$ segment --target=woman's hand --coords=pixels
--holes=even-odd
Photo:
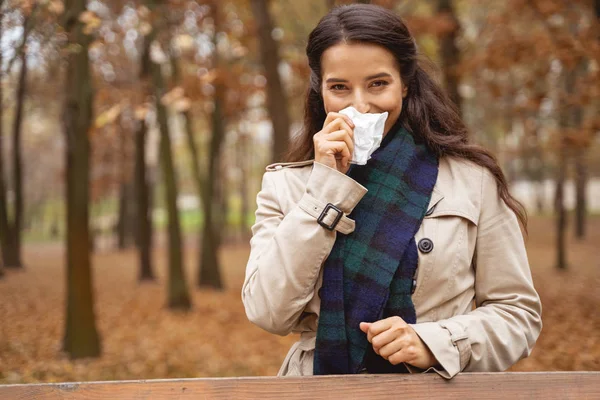
[[[371,323],[361,322],[360,329],[367,334],[367,339],[373,345],[374,352],[394,365],[405,362],[419,368],[426,369],[439,363],[411,326],[406,323],[402,318],[395,316]]]
[[[322,130],[315,134],[313,138],[315,153],[315,161],[337,170],[345,174],[348,171],[353,152],[353,133],[354,125],[349,117],[338,113],[330,112],[327,116]]]

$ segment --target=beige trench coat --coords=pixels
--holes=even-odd
[[[418,321],[412,326],[443,368],[430,368],[448,380],[461,371],[503,371],[519,360],[529,355],[542,328],[540,299],[533,285],[522,235],[516,216],[499,197],[495,180],[488,170],[473,163],[444,156],[440,161],[439,172],[427,213],[415,237],[417,244],[423,237],[431,240],[434,248],[428,252],[420,251],[415,290],[412,296]],[[290,350],[278,375],[312,375],[315,339],[320,308],[319,288],[322,282],[322,265],[332,249],[337,234],[346,234],[353,231],[355,223],[347,217],[368,190],[346,175],[317,162],[307,161],[298,163],[274,164],[268,167],[257,200],[256,222],[252,229],[251,250],[242,291],[242,297],[248,319],[267,331],[281,335],[297,332],[301,333],[300,340]],[[338,207],[345,213],[333,232],[326,229],[316,221],[328,202]],[[331,224],[337,213],[329,210],[324,222]],[[423,372],[417,368],[407,365],[411,372]]]

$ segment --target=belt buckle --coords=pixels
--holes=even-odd
[[[323,210],[317,220],[318,223],[322,226],[330,231],[333,231],[343,216],[344,215],[342,211],[337,207],[331,203],[328,203]],[[323,221],[326,216],[327,216],[327,212],[331,209],[337,212],[338,214],[335,218],[333,222],[329,225]]]

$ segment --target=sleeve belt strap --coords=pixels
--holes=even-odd
[[[316,219],[320,217],[327,204],[318,200],[306,193],[305,193],[298,204],[300,208]],[[334,229],[343,234],[348,234],[353,232],[355,228],[355,222],[344,214],[336,225]],[[324,217],[323,222],[330,225],[334,222],[338,214],[335,210],[329,210],[327,214]]]

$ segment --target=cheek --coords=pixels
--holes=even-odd
[[[387,111],[390,115],[390,117],[394,117],[397,118],[400,114],[402,107],[402,97],[398,96],[388,96],[390,97],[382,98],[380,102],[377,107],[383,111]]]
[[[396,97],[391,101],[387,103],[385,108],[383,108],[383,111],[388,111],[389,114],[385,124],[385,132],[387,133],[395,123],[398,119],[401,113],[403,101],[402,96]]]
[[[400,90],[396,87],[390,87],[389,89],[372,97],[372,103],[376,108],[382,112],[386,111],[392,115],[399,114],[402,106],[402,98]]]
[[[324,93],[323,98],[325,111],[326,113],[333,112],[338,112],[343,109],[347,106],[345,101],[335,96],[329,95],[326,93]]]

